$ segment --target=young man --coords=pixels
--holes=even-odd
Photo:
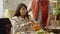
[[[50,0],[32,0],[29,6],[31,11],[32,11],[33,19],[38,20],[36,21],[40,21],[40,25],[44,27],[48,27],[50,18],[51,18],[51,15],[53,15],[53,10],[52,9],[51,2],[48,1]],[[28,9],[29,9],[29,8],[28,7]]]

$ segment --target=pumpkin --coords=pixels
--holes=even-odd
[[[32,26],[32,30],[34,30],[35,31],[40,29],[41,28],[39,23],[33,23]]]

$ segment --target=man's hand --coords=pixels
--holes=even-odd
[[[55,20],[55,16],[53,14],[49,14],[47,21],[47,23],[45,27],[45,29],[48,28],[49,25],[50,27],[51,23],[50,21],[52,20]]]

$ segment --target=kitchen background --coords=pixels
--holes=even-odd
[[[15,0],[0,0],[0,18],[5,17],[4,15],[6,15],[3,13],[8,12],[10,11],[12,14],[12,9],[14,12],[18,4],[22,2],[26,4],[28,6],[30,5],[28,4],[32,1],[30,0],[17,0],[19,1]],[[50,0],[52,4],[53,10],[54,8],[53,13],[57,11],[58,12],[59,12],[60,4],[60,0]],[[55,9],[56,9],[56,10],[55,11]]]
[[[15,10],[17,5],[22,2],[25,3],[28,7],[28,3],[29,4],[31,0],[17,0],[19,1],[15,0],[0,0],[0,18],[4,17],[3,14],[6,9],[11,9]]]
[[[27,5],[27,7],[29,7],[29,4],[31,2],[31,0],[0,0],[0,18],[5,18],[5,17],[12,18],[13,15],[14,15],[15,12],[15,10],[18,4],[22,2],[25,3]],[[55,15],[55,18],[57,14],[60,12],[60,0],[50,0],[52,4],[52,8],[53,8],[53,14]],[[51,23],[52,23],[52,27],[51,27],[53,30],[54,28],[60,29],[60,21],[55,19],[55,20],[52,20]],[[56,26],[56,23],[58,26]],[[31,15],[31,14],[30,15]],[[54,24],[55,24],[55,25]],[[55,26],[56,26],[56,27]],[[53,28],[52,28],[53,27]],[[60,31],[59,32],[60,32]]]

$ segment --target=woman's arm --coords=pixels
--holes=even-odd
[[[17,28],[19,27],[17,22],[15,20],[11,20],[12,24],[11,32],[12,34],[16,34]]]

